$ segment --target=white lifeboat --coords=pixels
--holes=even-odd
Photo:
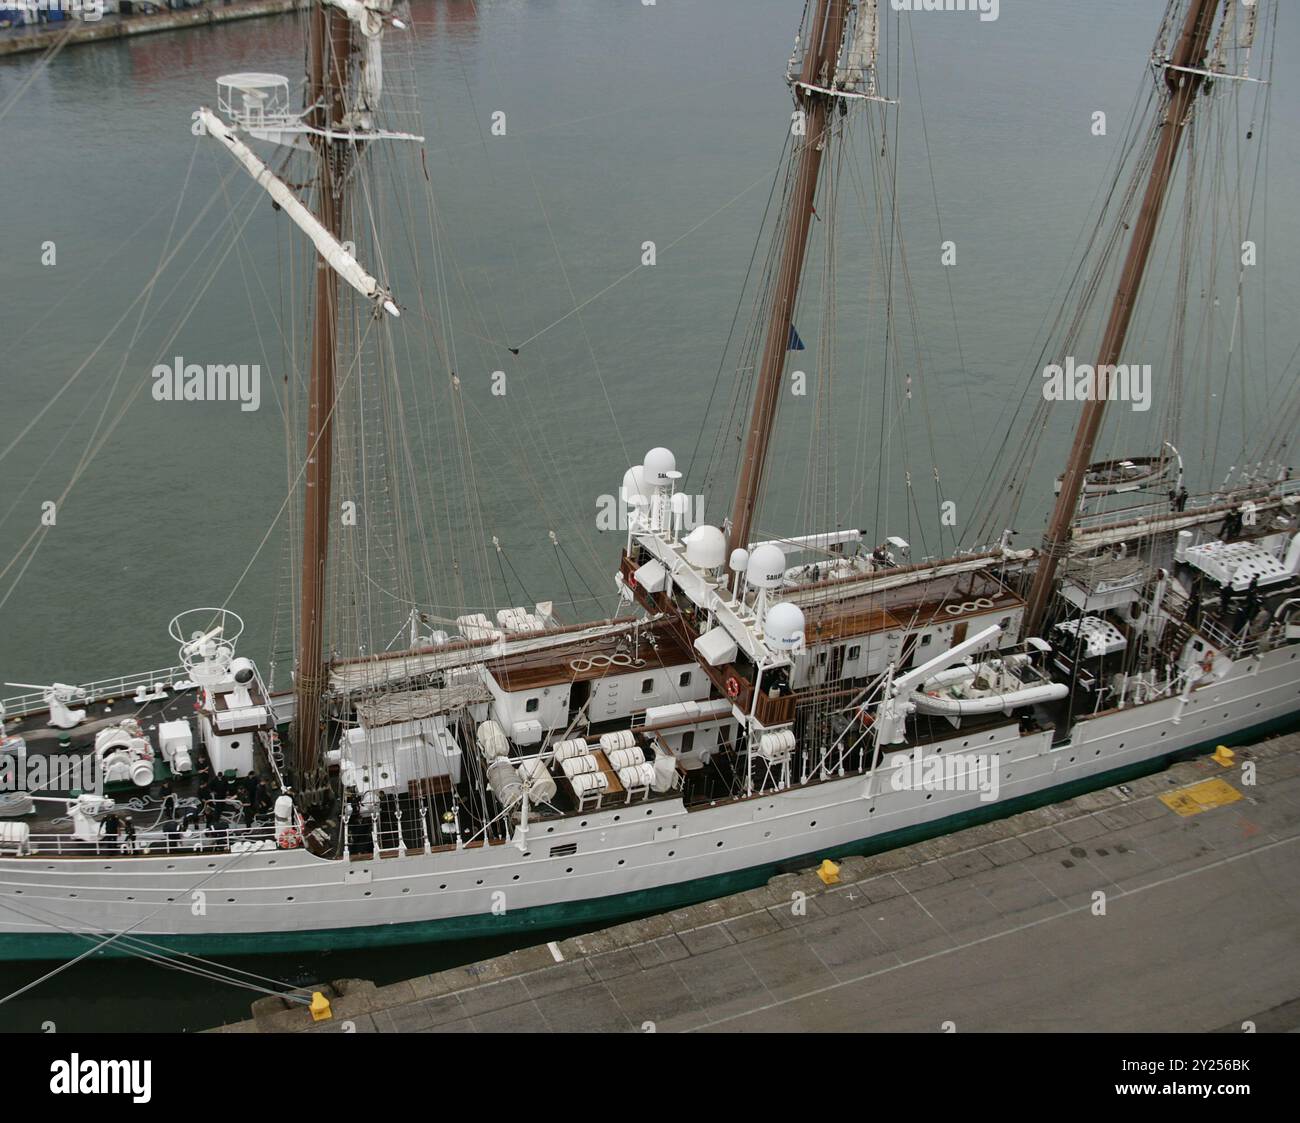
[[[1059,700],[1070,694],[1067,684],[1048,681],[1026,682],[1014,672],[1025,664],[1020,660],[996,660],[988,663],[952,668],[925,681],[911,698],[918,712],[954,718],[991,714],[1001,712],[1010,713],[1018,708]]]

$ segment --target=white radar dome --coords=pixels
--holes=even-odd
[[[746,570],[749,560],[749,554],[747,550],[742,548],[737,548],[731,552],[728,564],[730,569],[734,572],[738,573],[742,573]]]
[[[700,525],[691,530],[684,540],[687,561],[693,566],[703,569],[716,569],[722,566],[726,557],[726,542],[724,534],[719,528],[709,525]]]
[[[644,480],[644,466],[638,465],[629,469],[624,475],[622,485],[622,501],[629,506],[636,506],[645,500],[647,489]]]
[[[680,476],[676,469],[676,462],[673,453],[666,448],[658,447],[647,452],[644,459],[643,470],[645,483],[651,487],[667,485]]]
[[[805,629],[805,619],[802,610],[795,604],[788,602],[781,602],[768,609],[764,622],[764,632],[769,644],[785,650],[793,650],[803,645]]]
[[[784,582],[785,554],[779,547],[770,543],[765,543],[756,547],[750,555],[746,570],[746,579],[752,585],[759,588],[770,589],[779,587]]]

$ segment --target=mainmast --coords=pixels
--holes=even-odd
[[[301,573],[298,658],[295,678],[296,720],[293,761],[295,781],[302,789],[314,786],[319,771],[322,697],[327,673],[323,650],[325,580],[329,538],[338,316],[337,273],[317,254],[307,423],[303,541]],[[352,41],[351,21],[342,11],[318,2],[312,10],[307,100],[310,124],[320,131],[342,126],[346,112],[345,94]],[[317,218],[336,240],[341,234],[349,143],[315,132],[310,135],[317,154]]]
[[[804,115],[804,135],[796,155],[797,171],[785,218],[785,234],[774,297],[771,304],[763,352],[730,521],[730,549],[746,548],[761,487],[782,384],[793,319],[814,208],[815,195],[827,140],[833,94],[829,92],[844,31],[849,0],[817,0],[800,78],[793,86],[797,105]]]
[[[1060,560],[1068,553],[1072,521],[1100,430],[1108,394],[1107,372],[1119,362],[1165,199],[1194,99],[1205,81],[1204,67],[1209,39],[1219,0],[1191,0],[1175,49],[1165,69],[1165,80],[1172,92],[1145,191],[1102,340],[1100,359],[1095,369],[1094,394],[1084,404],[1052,517],[1045,534],[1025,616],[1025,635],[1038,633],[1051,597]]]

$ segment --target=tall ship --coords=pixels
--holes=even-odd
[[[970,433],[971,479],[988,474],[980,515],[923,557],[884,509],[882,478],[901,411],[919,411],[925,380],[907,352],[916,321],[895,221],[899,16],[874,0],[808,0],[790,61],[788,139],[752,272],[752,316],[738,322],[732,421],[712,428],[711,492],[701,510],[695,465],[668,433],[618,480],[610,614],[592,620],[558,610],[565,598],[516,604],[473,599],[471,573],[518,576],[479,511],[420,513],[410,479],[449,479],[470,499],[496,486],[467,447],[403,428],[410,366],[440,389],[446,433],[464,435],[473,414],[446,331],[423,353],[408,339],[441,319],[457,269],[442,255],[415,256],[411,293],[394,280],[399,247],[385,226],[427,204],[436,245],[441,216],[430,197],[413,90],[410,14],[403,0],[315,0],[310,9],[302,102],[279,74],[225,74],[193,129],[293,234],[300,270],[284,295],[298,304],[299,403],[288,413],[290,592],[277,636],[292,636],[291,683],[239,646],[245,622],[220,592],[175,615],[158,670],[111,668],[95,683],[17,683],[4,703],[3,768],[44,781],[0,793],[0,957],[38,959],[165,949],[204,954],[395,944],[602,922],[755,886],[791,863],[887,848],[1155,770],[1172,757],[1257,738],[1300,718],[1300,488],[1287,464],[1300,407],[1294,374],[1223,480],[1198,482],[1204,432],[1179,427],[1186,370],[1215,361],[1195,315],[1209,283],[1198,249],[1216,229],[1226,130],[1247,132],[1240,102],[1268,89],[1274,8],[1251,0],[1169,0],[1156,34],[1148,84],[1046,352],[1006,436]],[[860,429],[875,461],[838,465],[829,430],[837,205],[855,196],[878,224],[888,332],[860,377],[881,379],[876,412]],[[1171,344],[1153,382],[1165,395],[1140,448],[1117,447],[1133,427],[1113,422],[1140,387],[1132,337],[1135,315],[1168,319]],[[790,411],[792,354],[816,351],[809,441],[782,444],[778,419]],[[808,453],[796,525],[763,530],[774,486],[800,476],[789,448]],[[564,469],[539,436],[537,475],[512,483],[549,503]],[[1041,541],[1017,542],[1022,503],[1056,492]],[[1175,262],[1171,300],[1145,300],[1160,252]],[[794,321],[822,301],[819,339],[805,344]],[[1246,275],[1214,268],[1240,309]],[[907,526],[922,485],[905,473]],[[854,136],[871,154],[867,173],[851,155]],[[498,355],[506,372],[529,341]],[[1072,440],[1057,441],[1054,425],[1074,420]],[[1060,450],[1045,476],[1032,461]],[[565,574],[564,534],[551,537]]]

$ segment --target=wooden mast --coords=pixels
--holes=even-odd
[[[299,642],[295,680],[296,714],[293,762],[294,779],[301,789],[313,787],[320,771],[321,698],[327,674],[323,651],[325,583],[329,536],[338,314],[336,273],[317,254],[307,421],[303,542],[300,587]],[[341,125],[346,111],[344,97],[351,44],[351,22],[343,12],[318,2],[311,12],[310,45],[307,102],[312,108],[310,123],[318,129]],[[341,237],[345,167],[348,154],[347,144],[313,134],[312,142],[317,152],[318,220],[336,238]]]
[[[1172,93],[1145,190],[1102,341],[1092,396],[1083,406],[1060,491],[1043,543],[1029,597],[1025,620],[1025,635],[1035,635],[1039,631],[1051,597],[1060,560],[1068,552],[1072,522],[1100,430],[1108,392],[1106,369],[1119,363],[1134,308],[1193,101],[1204,83],[1204,74],[1191,72],[1203,69],[1209,38],[1219,0],[1191,0],[1165,78]]]
[[[804,84],[795,86],[796,102],[804,114],[805,133],[796,155],[797,169],[785,219],[785,236],[761,362],[731,515],[729,541],[731,549],[747,547],[780,396],[797,295],[802,275],[815,197],[825,146],[833,96],[805,88],[809,85],[830,88],[847,15],[847,0],[818,0],[808,39],[800,80]]]

